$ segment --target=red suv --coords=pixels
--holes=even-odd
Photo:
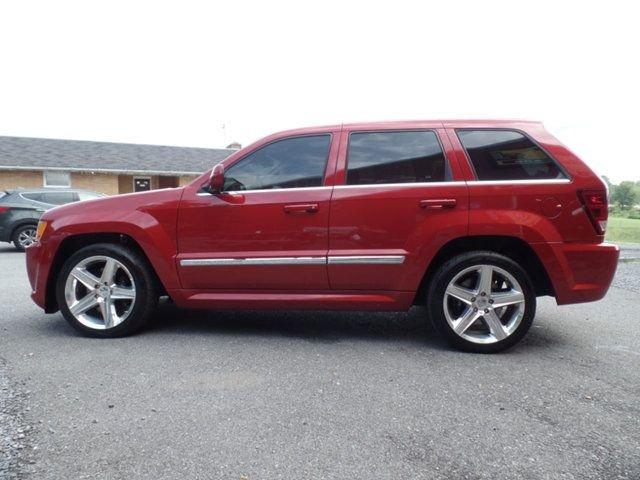
[[[27,267],[34,301],[49,314],[60,309],[71,325],[90,336],[111,337],[131,333],[149,320],[159,297],[167,294],[180,307],[222,309],[408,310],[413,304],[423,304],[438,331],[454,346],[468,351],[495,352],[517,343],[530,328],[535,313],[537,296],[552,295],[559,304],[594,301],[604,297],[617,267],[618,247],[603,242],[607,217],[607,192],[602,182],[585,164],[534,121],[417,121],[352,124],[301,129],[274,134],[236,152],[186,187],[132,194],[59,207],[45,213],[38,227],[38,241],[27,249]]]

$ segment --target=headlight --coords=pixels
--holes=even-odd
[[[42,237],[48,225],[46,221],[40,220],[38,223],[36,232],[36,236],[35,241],[38,242]]]

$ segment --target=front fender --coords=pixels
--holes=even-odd
[[[125,195],[81,203],[50,211],[43,218],[49,222],[46,243],[58,246],[67,238],[78,235],[109,233],[126,235],[132,238],[143,250],[157,274],[165,289],[180,288],[174,261],[177,252],[176,229],[177,213],[182,189],[169,189],[141,194]]]

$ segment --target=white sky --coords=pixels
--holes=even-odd
[[[596,170],[617,182],[624,179],[640,180],[640,156],[638,149],[640,98],[640,13],[634,2],[488,1],[355,2],[205,1],[20,1],[0,3],[0,135],[29,136],[221,148],[235,139],[245,144],[278,130],[318,124],[373,120],[453,118],[518,118],[543,120],[549,129]]]

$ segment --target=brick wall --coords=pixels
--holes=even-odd
[[[197,175],[190,175],[188,176],[180,176],[179,179],[179,186],[183,186],[187,185],[197,178],[199,176]]]
[[[80,172],[73,172],[71,175],[71,187],[84,189],[106,194],[109,195],[114,195],[119,193],[118,183],[118,175],[114,174],[95,173],[95,174]]]
[[[110,195],[133,192],[133,176],[112,174],[83,172],[72,172],[70,175],[72,188],[86,189]],[[20,187],[25,188],[40,188],[44,186],[42,171],[0,170],[0,190],[11,189]],[[165,177],[161,180],[158,176],[150,176],[152,189],[175,186],[183,186],[192,182],[198,175],[188,175],[177,177]]]
[[[39,188],[43,186],[43,175],[41,171],[20,171],[22,170],[10,171],[0,170],[0,190],[12,189],[17,187],[32,188]]]

